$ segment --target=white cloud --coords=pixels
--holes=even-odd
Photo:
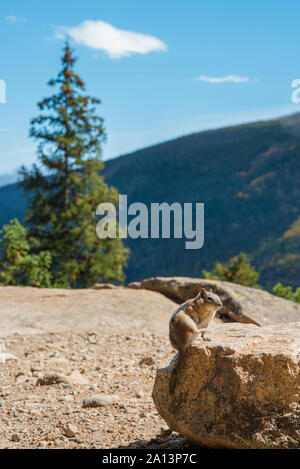
[[[24,23],[27,22],[27,19],[25,18],[18,17],[14,15],[10,15],[5,17],[5,21],[9,23],[10,24],[20,23]]]
[[[200,75],[196,80],[197,81],[201,81],[215,84],[218,83],[232,82],[233,83],[244,83],[249,82],[251,81],[249,77],[245,77],[234,75],[227,75],[223,77],[208,77],[204,75]]]
[[[56,38],[63,39],[68,35],[76,42],[96,50],[102,50],[106,52],[110,58],[114,59],[129,56],[135,53],[142,54],[146,54],[153,51],[167,51],[167,45],[159,39],[153,36],[135,32],[122,30],[118,29],[111,25],[102,21],[87,20],[74,27],[61,26],[56,28],[55,33]]]

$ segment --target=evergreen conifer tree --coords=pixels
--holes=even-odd
[[[129,252],[123,245],[121,239],[98,239],[95,230],[96,225],[95,210],[100,202],[118,203],[118,193],[116,189],[107,186],[101,173],[104,165],[101,159],[101,145],[105,138],[103,119],[95,114],[99,100],[86,95],[84,83],[74,70],[76,59],[67,41],[62,59],[62,68],[57,77],[47,84],[57,91],[50,97],[44,99],[37,105],[42,113],[31,121],[30,136],[39,141],[38,152],[38,161],[29,172],[23,166],[20,172],[22,176],[20,184],[29,197],[29,207],[25,220],[29,230],[31,244],[34,252],[49,251],[52,259],[51,272],[55,287],[85,287],[100,281],[122,282],[124,278],[123,268],[126,264]]]

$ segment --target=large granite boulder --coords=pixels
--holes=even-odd
[[[131,288],[152,290],[163,294],[177,303],[182,303],[191,298],[197,295],[201,287],[208,289],[219,295],[222,301],[223,305],[222,309],[218,311],[218,316],[225,321],[232,321],[262,325],[287,323],[300,321],[300,305],[273,295],[263,290],[246,287],[232,283],[222,281],[180,277],[153,277],[155,278],[146,279],[141,282],[135,282],[127,286]]]
[[[171,429],[202,445],[214,448],[300,448],[300,323],[288,325],[259,327],[249,324],[227,324],[220,325],[213,330],[210,342],[197,341],[195,345],[187,349],[184,363],[178,374],[177,384],[173,395],[169,394],[169,382],[172,364],[157,371],[153,392],[153,399],[156,407]]]
[[[217,326],[212,332],[210,342],[204,342],[200,339],[187,350],[183,365],[178,374],[177,384],[173,395],[169,394],[169,382],[172,364],[157,371],[153,392],[153,399],[156,407],[171,429],[204,446],[215,448],[300,448],[300,322],[289,325],[258,327],[254,325],[228,323]]]

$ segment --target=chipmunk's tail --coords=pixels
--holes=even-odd
[[[179,354],[174,366],[173,367],[171,373],[169,384],[169,390],[170,394],[173,394],[175,390],[177,382],[178,377],[178,373],[180,370],[185,357],[185,353],[184,351],[180,351]]]

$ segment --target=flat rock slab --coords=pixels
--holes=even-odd
[[[254,325],[229,323],[220,325],[212,331],[210,342],[204,342],[199,339],[194,346],[187,349],[185,360],[179,372],[176,388],[173,395],[169,395],[169,382],[172,364],[157,371],[153,392],[153,398],[156,408],[171,429],[204,446],[215,448],[300,448],[300,323],[288,325],[259,327]]]
[[[177,303],[182,303],[198,294],[201,287],[211,290],[220,296],[223,304],[222,308],[217,314],[222,318],[228,318],[232,321],[255,324],[260,326],[267,325],[287,323],[291,323],[300,321],[300,304],[275,296],[263,290],[246,287],[232,283],[222,281],[180,277],[153,277],[155,278],[146,279],[141,282],[135,282],[129,285],[130,288],[137,289],[144,289],[158,292],[163,294]]]
[[[157,333],[165,336],[168,331],[168,322],[171,314],[176,308],[176,304],[164,296],[158,293],[144,290],[134,291],[130,289],[121,287],[109,289],[54,289],[26,287],[18,287],[9,286],[0,288],[1,307],[0,312],[0,337],[6,337],[14,333],[25,334],[37,334],[45,332],[62,332],[76,327],[77,330],[88,331],[100,330],[104,333],[131,332],[135,330]],[[0,352],[3,347],[0,343]]]

